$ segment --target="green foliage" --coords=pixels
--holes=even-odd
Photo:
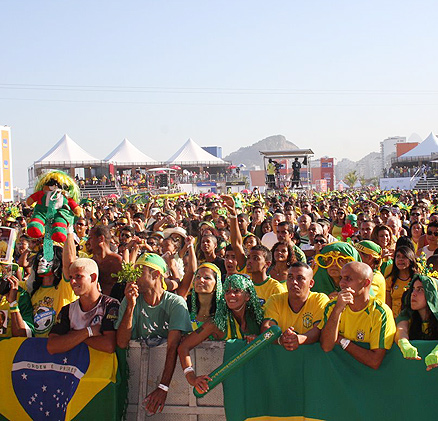
[[[142,272],[141,268],[137,267],[137,268],[131,263],[122,262],[122,270],[118,272],[115,274],[111,274],[112,277],[117,278],[117,282],[136,282],[139,277],[140,277]]]
[[[347,174],[344,178],[345,183],[350,187],[350,188],[354,186],[358,179],[358,177],[356,171],[351,171],[351,172]]]

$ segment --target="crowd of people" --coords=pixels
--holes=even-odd
[[[413,176],[430,178],[433,177],[438,178],[438,168],[433,168],[429,165],[415,166],[410,167],[406,166],[400,166],[396,165],[389,168],[389,169],[385,168],[383,174],[384,177],[393,178],[414,177]]]
[[[168,173],[163,170],[156,173],[148,173],[137,170],[134,174],[126,173],[119,173],[114,176],[113,174],[98,176],[95,175],[91,177],[85,178],[77,176],[76,181],[81,189],[89,186],[103,187],[110,186],[117,186],[123,188],[141,188],[145,189],[153,187],[156,187],[158,177],[162,174]],[[227,169],[226,172],[211,175],[207,170],[198,171],[180,170],[176,170],[169,173],[168,183],[172,185],[194,183],[209,181],[241,180],[240,168]]]
[[[424,359],[426,370],[438,367],[438,346],[420,357],[411,340],[438,340],[438,281],[434,278],[438,263],[438,200],[431,192],[397,191],[393,195],[367,191],[350,191],[347,195],[335,192],[325,194],[306,192],[300,194],[283,192],[267,197],[256,191],[245,195],[182,195],[170,198],[151,198],[147,204],[124,204],[116,199],[86,200],[81,205],[83,212],[67,229],[66,241],[53,245],[53,261],[44,259],[43,238],[32,238],[26,230],[33,210],[24,203],[1,204],[3,226],[16,230],[17,241],[11,265],[3,264],[0,309],[0,337],[33,336],[48,337],[48,352],[54,353],[66,352],[82,342],[103,352],[114,352],[116,346],[127,348],[131,340],[143,339],[149,347],[166,344],[167,352],[159,385],[144,401],[146,411],[151,414],[163,410],[178,356],[187,381],[201,392],[208,391],[210,378],[203,373],[195,373],[189,351],[204,341],[238,339],[250,341],[273,325],[278,325],[283,332],[276,344],[288,351],[319,341],[323,350],[329,352],[337,345],[362,364],[377,369],[395,341],[405,359]],[[13,273],[5,271],[10,265]]]

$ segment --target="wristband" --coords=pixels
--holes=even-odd
[[[343,338],[340,340],[340,344],[343,350],[345,350],[347,348],[351,341],[349,339]]]
[[[187,246],[190,247],[194,247],[193,243],[191,243]]]
[[[281,341],[281,339],[282,335],[280,335],[277,340],[278,345],[282,346]]]
[[[74,232],[73,227],[72,225],[68,225],[66,230],[67,232],[67,234],[73,234]]]
[[[192,366],[190,366],[186,368],[183,371],[184,375],[186,375],[191,372],[195,372],[195,371]]]
[[[18,305],[18,304],[17,300],[12,301],[14,302],[9,303],[10,308],[12,309],[13,307],[17,307]]]
[[[91,327],[89,325],[87,328],[89,338],[90,337],[91,337],[93,336],[93,332]]]
[[[227,216],[231,219],[237,219],[237,215],[231,215],[231,214]]]
[[[165,385],[160,383],[158,386],[158,388],[162,389],[163,391],[168,392],[169,388],[169,387]]]
[[[10,307],[10,313],[18,313],[20,311],[18,307]]]

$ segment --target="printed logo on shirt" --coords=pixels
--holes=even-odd
[[[311,313],[304,313],[303,318],[303,325],[305,328],[309,328],[312,327],[313,323],[313,314]]]
[[[37,334],[42,334],[46,333],[50,330],[54,323],[56,318],[56,313],[54,309],[50,307],[44,306],[39,306],[34,314],[34,324],[35,330]]]
[[[356,337],[358,341],[364,341],[365,336],[365,332],[362,330],[358,330],[357,333]]]

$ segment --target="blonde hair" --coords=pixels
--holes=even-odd
[[[99,275],[99,271],[97,263],[93,260],[89,258],[79,258],[73,262],[70,267],[70,271],[71,270],[75,268],[83,268],[89,275],[94,274],[96,274],[98,279]]]

